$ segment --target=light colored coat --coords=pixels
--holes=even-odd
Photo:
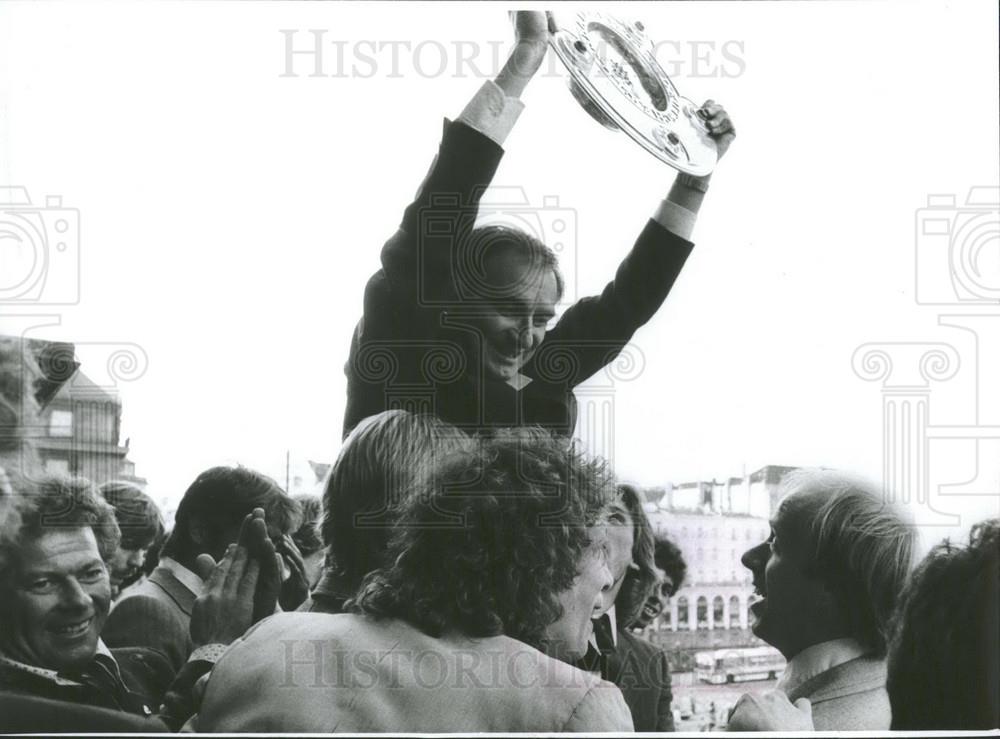
[[[399,619],[377,620],[360,615],[294,612],[278,614],[261,622],[227,650],[210,674],[198,715],[187,727],[202,732],[559,732],[633,731],[632,718],[620,691],[614,685],[548,656],[521,642],[505,636],[472,639],[456,634],[434,639]]]
[[[813,723],[817,731],[889,731],[891,723],[891,709],[886,686],[887,670],[885,660],[869,656],[863,656],[840,664],[813,677],[789,692],[788,697],[792,702],[803,697],[808,698],[812,705]]]

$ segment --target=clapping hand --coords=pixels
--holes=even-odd
[[[230,545],[222,559],[217,564],[209,554],[199,555],[195,567],[205,583],[204,592],[196,599],[192,612],[190,631],[195,646],[213,643],[228,644],[240,637],[257,621],[274,613],[280,582],[280,564],[272,543],[268,537],[262,509],[256,509],[243,520],[238,541]]]

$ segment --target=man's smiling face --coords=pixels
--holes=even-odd
[[[22,546],[11,580],[2,587],[3,602],[0,606],[0,649],[6,656],[28,664],[56,671],[81,667],[94,657],[100,633],[110,610],[111,588],[107,569],[101,557],[93,530],[89,526],[50,531]]]

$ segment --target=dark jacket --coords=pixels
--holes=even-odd
[[[70,733],[109,731],[155,733],[178,730],[194,711],[194,685],[201,677],[212,669],[212,663],[202,660],[188,661],[176,676],[165,658],[153,650],[129,647],[111,650],[112,661],[106,655],[94,658],[101,663],[87,670],[88,677],[70,676],[76,684],[59,681],[0,663],[0,733],[47,732]],[[103,675],[102,679],[93,679],[92,675]]]
[[[605,679],[619,687],[632,714],[636,732],[667,732],[675,730],[671,708],[672,699],[670,670],[667,654],[664,650],[625,630],[618,630],[617,643],[614,649],[607,653]]]
[[[461,266],[482,194],[491,181],[503,154],[501,147],[465,124],[446,122],[439,152],[414,201],[406,208],[400,228],[381,250],[382,268],[369,280],[364,293],[363,315],[354,333],[345,370],[348,379],[347,402],[343,430],[345,437],[361,419],[388,409],[428,412],[470,432],[535,423],[567,436],[576,424],[577,404],[572,390],[615,358],[640,326],[649,320],[664,301],[693,246],[650,219],[612,280],[599,296],[584,298],[569,308],[547,334],[530,361],[520,371],[533,380],[521,390],[483,375],[476,366],[480,351],[479,335],[468,319],[485,304],[475,298]]]
[[[101,635],[106,644],[111,648],[130,647],[143,647],[155,650],[166,657],[175,673],[181,670],[193,648],[189,631],[191,613],[196,596],[165,567],[157,567],[145,582],[130,590],[113,607]]]
[[[0,691],[10,694],[24,694],[46,699],[125,712],[142,716],[152,715],[159,707],[162,699],[174,676],[174,671],[162,656],[153,651],[139,648],[128,648],[97,655],[87,670],[80,673],[59,673],[59,681],[23,668],[0,662]]]

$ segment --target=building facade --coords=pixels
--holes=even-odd
[[[724,630],[738,630],[749,633],[748,602],[753,591],[751,572],[740,563],[743,553],[768,538],[770,531],[770,520],[778,504],[779,487],[784,475],[796,468],[768,465],[745,477],[730,477],[721,482],[714,480],[670,484],[652,494],[655,502],[647,503],[647,513],[655,533],[670,539],[680,548],[688,568],[684,584],[670,601],[668,609],[651,625],[654,631],[689,632]]]
[[[80,369],[74,358],[72,345],[35,342],[35,350],[47,378],[55,377],[46,364],[64,368],[66,377],[56,377],[52,383],[52,391],[39,415],[40,426],[33,435],[34,444],[46,472],[83,476],[98,485],[112,480],[125,480],[145,489],[146,479],[136,476],[135,465],[128,459],[129,439],[121,443],[122,402],[115,389],[98,386]]]

